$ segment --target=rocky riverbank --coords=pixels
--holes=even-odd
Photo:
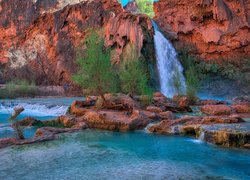
[[[207,100],[198,100],[196,104],[191,106],[187,97],[183,97],[168,99],[160,93],[155,93],[151,102],[144,96],[133,96],[121,94],[105,94],[105,103],[100,97],[94,96],[89,96],[83,101],[74,101],[70,107],[67,114],[52,120],[46,121],[42,121],[32,118],[27,118],[17,123],[22,126],[33,126],[40,127],[36,132],[35,137],[31,139],[20,140],[12,138],[0,139],[0,148],[12,145],[17,145],[35,143],[56,139],[60,133],[66,133],[79,131],[87,128],[126,132],[129,131],[140,130],[146,128],[149,132],[172,135],[191,135],[207,142],[228,147],[240,147],[249,148],[250,140],[250,126],[248,121],[250,117],[250,104],[247,100],[239,101],[229,104],[225,101]],[[198,108],[198,113],[192,112],[195,110],[196,112]]]

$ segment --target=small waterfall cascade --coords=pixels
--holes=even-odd
[[[205,134],[203,130],[200,134],[199,139],[200,141],[204,141]]]
[[[185,76],[184,78],[183,72],[183,68],[181,64],[178,60],[176,51],[172,45],[160,31],[156,23],[153,21],[152,23],[154,27],[155,32],[154,39],[156,53],[157,63],[157,67],[159,72],[160,84],[160,89],[163,94],[167,97],[171,98],[175,95],[179,93],[185,93],[186,89]]]
[[[8,102],[0,102],[0,112],[9,114],[13,112],[14,107],[22,106],[26,110],[21,114],[26,114],[34,116],[56,116],[65,115],[67,111],[68,107],[67,105],[54,105],[50,104],[32,103],[28,103]]]

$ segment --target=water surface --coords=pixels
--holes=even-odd
[[[8,119],[13,111],[14,107],[18,106],[22,106],[25,110],[19,115],[17,119],[19,120],[23,119],[27,117],[32,117],[36,118],[40,120],[47,120],[52,119],[65,114],[67,110],[70,105],[75,99],[81,100],[84,98],[79,98],[75,97],[77,98],[31,98],[21,99],[7,100],[9,99],[0,100],[0,138],[9,137],[13,137],[14,135],[13,129],[10,127],[10,123]],[[24,134],[26,138],[32,137],[37,129],[34,127],[29,127],[24,130]]]
[[[171,136],[165,136],[149,134],[141,131],[129,133],[108,132],[104,131],[86,130],[79,133],[63,135],[59,140],[38,144],[11,147],[0,150],[0,179],[208,179],[212,178],[217,179],[250,179],[250,155],[249,151],[219,148],[190,138]]]

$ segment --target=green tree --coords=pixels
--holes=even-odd
[[[195,60],[192,56],[188,55],[188,52],[186,51],[185,50],[182,54],[182,55],[180,58],[182,64],[185,70],[185,74],[187,87],[186,93],[189,98],[192,104],[193,103],[196,101],[196,96],[199,88],[200,82],[200,80],[202,76],[202,74],[198,71]]]
[[[138,8],[140,12],[141,13],[146,14],[151,18],[153,18],[155,15],[153,8],[153,0],[136,0]]]
[[[92,31],[85,41],[86,47],[85,51],[79,51],[77,61],[78,66],[79,64],[79,71],[73,76],[73,80],[81,86],[81,87],[86,88],[91,91],[99,94],[104,101],[106,102],[104,94],[108,92],[115,92],[117,87],[116,76],[115,72],[112,66],[110,61],[111,53],[109,48],[105,48],[104,44],[104,40],[101,35],[96,31]]]
[[[119,74],[122,92],[127,93],[143,95],[147,95],[151,93],[152,91],[150,86],[149,85],[149,79],[144,67],[143,61],[140,57],[139,53],[138,53],[136,48],[130,44],[129,44],[125,50],[123,54],[123,61],[121,65]]]
[[[189,67],[191,68],[187,69],[186,74],[187,92],[187,95],[189,98],[192,104],[193,103],[196,101],[196,96],[199,86],[199,78],[198,74],[195,69],[194,67]]]
[[[180,74],[177,70],[176,72],[178,73],[173,77],[174,86],[176,90],[177,94],[175,95],[179,96],[183,94],[182,90],[182,86]]]

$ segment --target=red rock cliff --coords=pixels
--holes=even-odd
[[[179,50],[187,49],[191,53],[197,55],[201,58],[207,60],[217,60],[221,59],[225,60],[230,59],[238,59],[242,57],[250,57],[250,0],[161,0],[153,5],[156,15],[155,19],[166,34],[172,41],[175,47]]]
[[[113,47],[118,54],[117,57],[119,60],[119,54],[129,41],[136,44],[140,51],[147,57],[151,57],[151,61],[153,56],[147,52],[147,49],[152,49],[153,30],[149,18],[142,16],[133,15],[124,11],[119,3],[115,0],[35,0],[27,0],[23,1],[17,0],[1,0],[0,4],[0,75],[1,81],[17,78],[33,79],[38,84],[60,85],[71,82],[71,76],[76,70],[75,60],[76,48],[83,42],[89,28],[104,28],[105,30],[107,44]]]

